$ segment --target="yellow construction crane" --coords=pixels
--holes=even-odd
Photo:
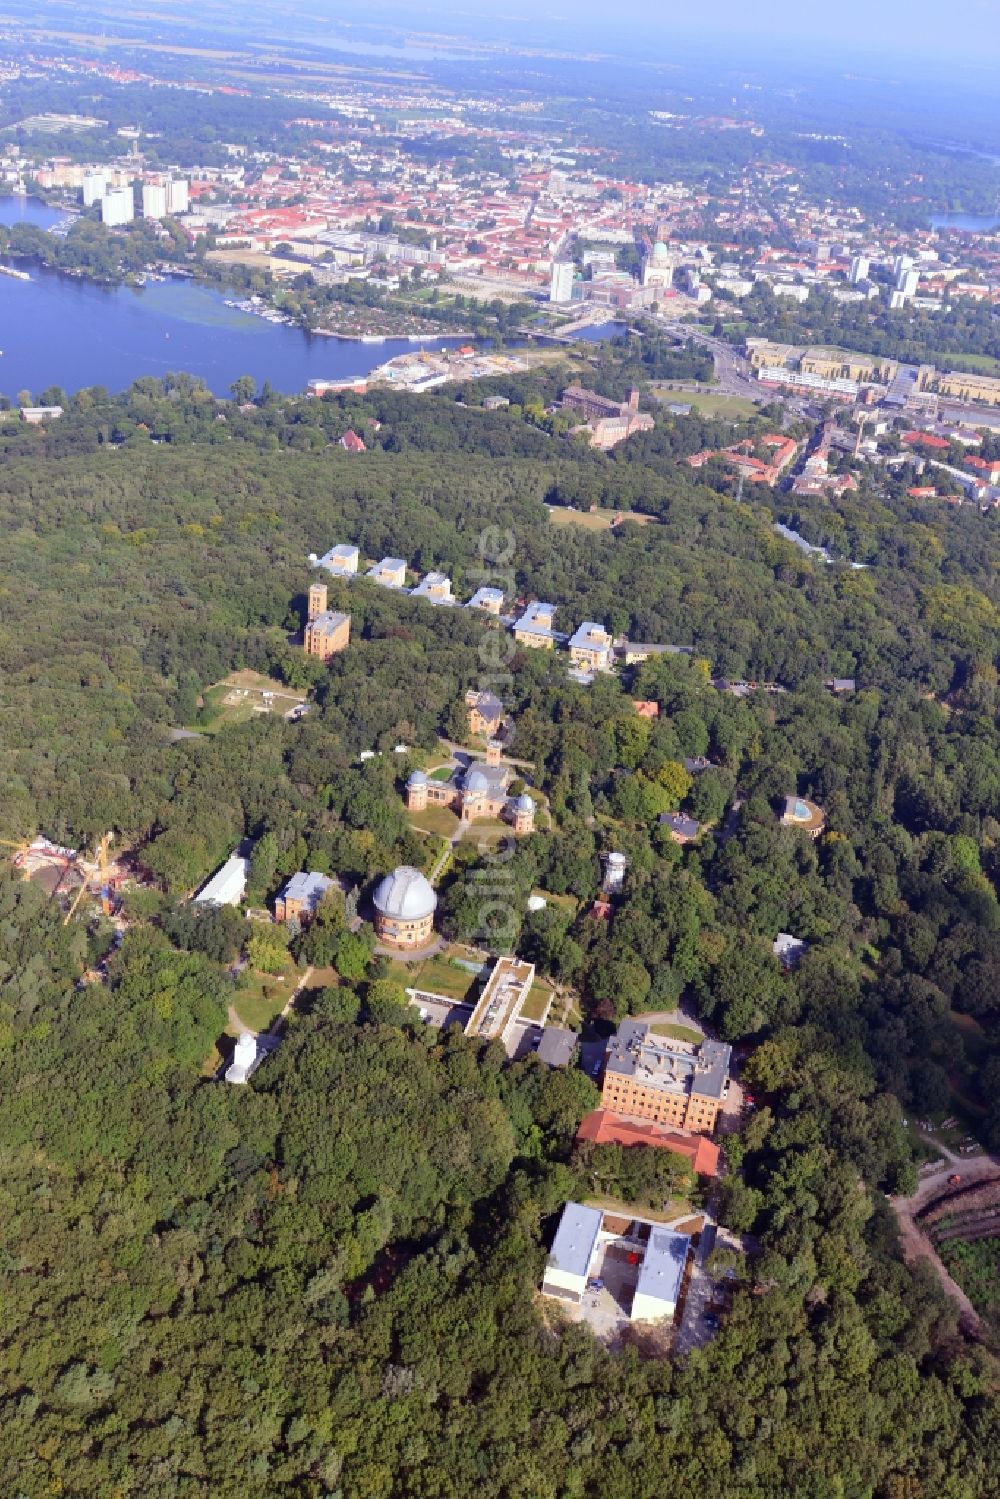
[[[89,887],[92,879],[103,877],[108,867],[108,850],[114,838],[113,832],[109,831],[102,836],[97,845],[95,854],[96,868],[91,874],[85,876],[64,919],[63,926],[68,925]]]

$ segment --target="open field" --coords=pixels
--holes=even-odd
[[[754,414],[757,408],[754,402],[746,398],[726,395],[707,389],[703,390],[671,389],[666,385],[655,390],[656,397],[663,402],[676,402],[689,405],[702,416],[734,420],[742,420]]]
[[[471,997],[478,987],[479,979],[466,968],[461,967],[451,960],[448,950],[415,963],[406,963],[398,959],[393,959],[390,966],[390,977],[408,987],[417,987],[453,1000],[465,1000]]]
[[[306,694],[293,691],[274,679],[250,670],[236,671],[207,689],[194,726],[201,733],[214,734],[233,724],[244,722],[259,714],[271,714],[282,715],[306,701]]]
[[[514,836],[510,824],[497,819],[486,818],[470,823],[462,838],[468,843],[473,843],[482,848],[491,850],[504,840]]]
[[[563,506],[548,506],[550,519],[553,524],[562,526],[571,525],[595,532],[610,531],[615,520],[631,521],[640,525],[659,524],[655,517],[632,511],[622,512],[607,510],[580,511]]]
[[[933,362],[940,368],[980,374],[996,377],[1000,372],[1000,360],[985,354],[964,353],[948,351],[938,351],[933,357]]]
[[[579,905],[577,898],[570,894],[555,894],[541,888],[532,889],[531,895],[543,898],[549,906],[557,907],[569,912],[572,916],[576,915]]]
[[[295,988],[299,976],[293,959],[289,953],[281,975],[264,974],[248,969],[240,976],[232,1006],[245,1026],[255,1031],[260,1031],[267,1028],[284,1007]],[[228,1033],[237,1034],[237,1027],[227,1026]]]
[[[308,985],[308,989],[319,989],[339,986],[340,978],[335,968],[331,967],[314,967]]]
[[[422,811],[409,814],[409,821],[413,827],[423,832],[449,839],[459,827],[459,819],[448,807],[429,806]]]

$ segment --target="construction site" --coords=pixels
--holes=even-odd
[[[64,923],[68,924],[88,895],[98,902],[104,914],[113,919],[118,915],[121,905],[121,891],[126,883],[143,879],[130,851],[124,850],[112,856],[113,834],[109,832],[100,839],[89,854],[60,845],[41,835],[29,840],[0,839],[0,848],[13,850],[10,863],[20,876],[41,886],[52,900],[58,900],[65,908]]]

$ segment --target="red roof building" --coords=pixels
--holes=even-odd
[[[971,456],[966,458],[964,466],[991,484],[997,484],[1000,480],[1000,460],[985,460],[978,456]]]
[[[576,1139],[597,1144],[618,1144],[624,1147],[644,1145],[657,1149],[663,1149],[685,1157],[693,1170],[699,1175],[713,1177],[718,1176],[720,1151],[718,1145],[706,1137],[645,1122],[602,1109],[598,1109],[585,1116],[578,1129]]]
[[[950,446],[949,441],[930,433],[911,431],[902,435],[902,443],[909,446],[921,446],[938,450],[948,450]]]
[[[341,440],[341,446],[350,453],[364,453],[366,450],[365,442],[350,428],[344,435]]]

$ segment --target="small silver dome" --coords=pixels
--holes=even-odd
[[[419,769],[413,769],[409,775],[407,784],[411,787],[420,787],[427,784],[428,778],[425,772]]]

